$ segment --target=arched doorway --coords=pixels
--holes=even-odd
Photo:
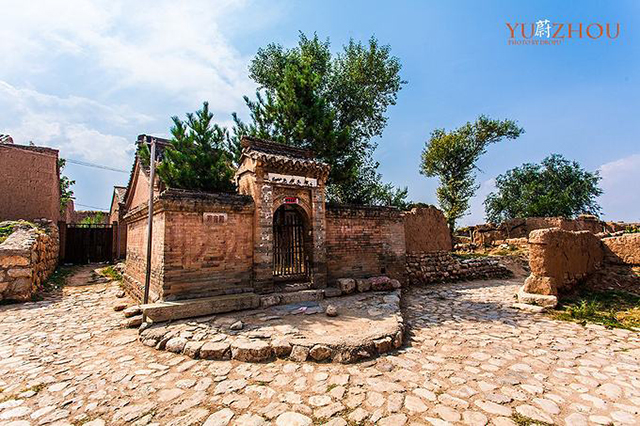
[[[279,207],[275,212],[273,218],[273,233],[274,239],[273,262],[273,275],[276,280],[281,281],[308,280],[309,276],[309,250],[307,242],[308,225],[306,219],[306,214],[300,206],[293,204],[286,204]]]

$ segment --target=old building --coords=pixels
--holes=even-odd
[[[0,220],[32,220],[44,218],[56,222],[60,219],[60,195],[58,157],[58,150],[30,145],[15,145],[10,137],[3,135],[0,139],[0,209]]]
[[[205,193],[163,188],[160,181],[155,182],[151,270],[151,300],[175,300],[228,295],[252,295],[296,290],[323,289],[340,278],[363,278],[384,275],[405,281],[405,242],[403,213],[397,209],[385,207],[334,205],[326,204],[325,185],[330,166],[316,160],[311,152],[257,139],[244,138],[241,163],[236,173],[238,193]],[[127,255],[125,279],[128,290],[140,299],[145,279],[149,178],[148,172],[137,159],[125,198],[127,233]]]
[[[126,257],[126,241],[127,235],[126,230],[126,226],[123,219],[125,211],[125,201],[126,187],[118,186],[114,186],[108,219],[108,223],[114,228],[115,236],[115,259],[122,259]]]

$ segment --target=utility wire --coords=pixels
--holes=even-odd
[[[90,208],[96,210],[108,211],[110,209],[106,209],[98,207],[76,203],[74,201],[74,205]]]
[[[125,173],[129,174],[129,171],[101,165],[93,163],[78,160],[70,159],[67,158],[66,161],[68,163],[89,167],[97,168],[116,172]]]

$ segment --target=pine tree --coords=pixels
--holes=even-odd
[[[233,157],[227,146],[227,135],[225,129],[212,122],[214,116],[209,110],[208,102],[204,102],[202,108],[194,113],[186,113],[186,122],[176,116],[172,117],[174,125],[171,129],[172,137],[170,145],[164,147],[162,154],[162,160],[158,163],[157,172],[160,179],[170,188],[196,190],[208,192],[232,192],[235,188],[233,181]],[[150,155],[148,146],[139,146],[139,153],[142,163],[148,165]]]

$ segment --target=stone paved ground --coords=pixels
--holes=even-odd
[[[517,281],[493,281],[464,283],[406,291],[404,302],[411,333],[410,344],[393,355],[355,365],[278,362],[266,364],[195,360],[145,347],[136,341],[137,331],[118,328],[122,316],[112,310],[118,286],[110,284],[65,288],[63,294],[40,302],[0,307],[0,425],[100,425],[104,424],[223,425],[297,425],[318,424],[441,425],[461,423],[511,425],[514,413],[554,424],[640,424],[640,340],[635,333],[556,321],[510,309]]]

